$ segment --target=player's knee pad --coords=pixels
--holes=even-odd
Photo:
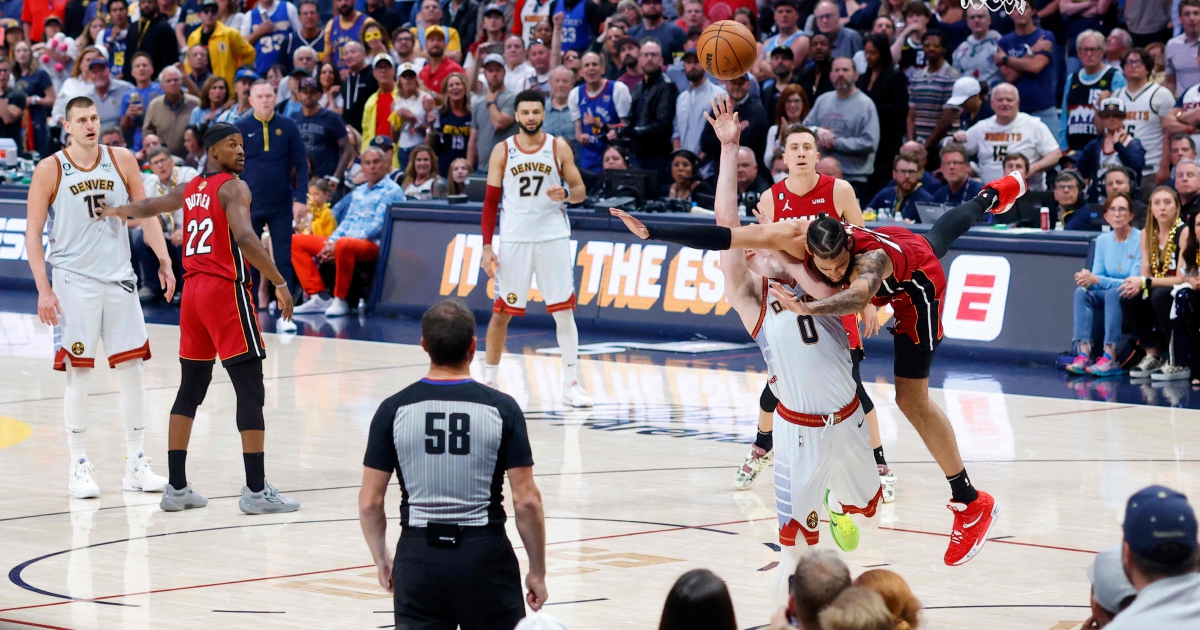
[[[865,415],[871,413],[874,409],[874,405],[872,400],[867,393],[862,383],[860,381],[857,385],[857,395],[860,401],[860,405]]]
[[[764,388],[760,396],[760,408],[763,412],[772,413],[775,411],[779,401],[770,388],[769,384],[764,386]]]
[[[170,414],[194,418],[198,407],[203,403],[211,380],[214,361],[198,361],[181,358],[181,381],[177,396]]]
[[[263,381],[262,360],[251,360],[226,367],[235,391],[237,401],[236,422],[238,431],[259,431],[266,430],[262,411],[265,403],[265,389]]]

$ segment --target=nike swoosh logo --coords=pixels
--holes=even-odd
[[[982,514],[981,513],[979,517],[978,517],[972,522],[968,524],[964,525],[963,530],[967,529],[972,527],[979,523],[982,518]]]
[[[246,137],[253,137],[257,134],[251,133],[246,135],[248,136]]]
[[[860,428],[863,426],[863,422],[865,421],[865,416],[863,421],[862,419],[858,424],[858,428]]]

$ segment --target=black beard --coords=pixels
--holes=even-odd
[[[627,57],[624,61],[624,66],[627,68],[635,68],[638,64],[638,60],[636,57],[630,58]]]
[[[539,121],[537,125],[534,129],[530,130],[523,124],[519,125],[520,131],[524,134],[529,136],[533,136],[537,134],[541,131],[544,121]]]
[[[699,81],[704,77],[705,73],[703,69],[700,69],[693,72],[686,72],[685,70],[685,75],[689,82],[695,83]]]
[[[338,11],[340,15],[344,17],[348,17],[353,14],[354,10],[354,5],[352,4],[343,8]]]

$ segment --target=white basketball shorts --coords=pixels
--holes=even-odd
[[[802,533],[807,545],[816,545],[819,539],[820,511],[827,489],[832,489],[843,513],[873,516],[881,496],[881,486],[863,411],[860,406],[851,416],[835,425],[827,427],[810,427],[793,424],[776,412],[774,416],[774,464],[780,545],[795,546],[798,533]],[[840,507],[830,504],[835,511]]]
[[[63,371],[67,360],[76,368],[92,368],[94,364],[101,338],[111,368],[121,362],[136,359],[149,359],[151,355],[145,323],[135,283],[128,286],[99,280],[54,268],[52,274],[52,286],[62,311],[58,316],[59,325],[54,328],[55,355],[54,369]]]
[[[499,268],[495,285],[497,291],[492,312],[524,316],[530,289],[534,288],[533,279],[536,274],[537,285],[549,313],[575,308],[574,270],[569,237],[541,242],[514,242],[502,241],[498,252]]]

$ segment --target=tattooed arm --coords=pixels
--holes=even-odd
[[[893,274],[893,267],[886,253],[881,250],[871,250],[855,257],[848,287],[830,297],[807,303],[803,303],[789,291],[785,291],[772,287],[769,291],[792,312],[807,315],[829,315],[838,316],[854,314],[862,311],[879,289],[883,280]]]

